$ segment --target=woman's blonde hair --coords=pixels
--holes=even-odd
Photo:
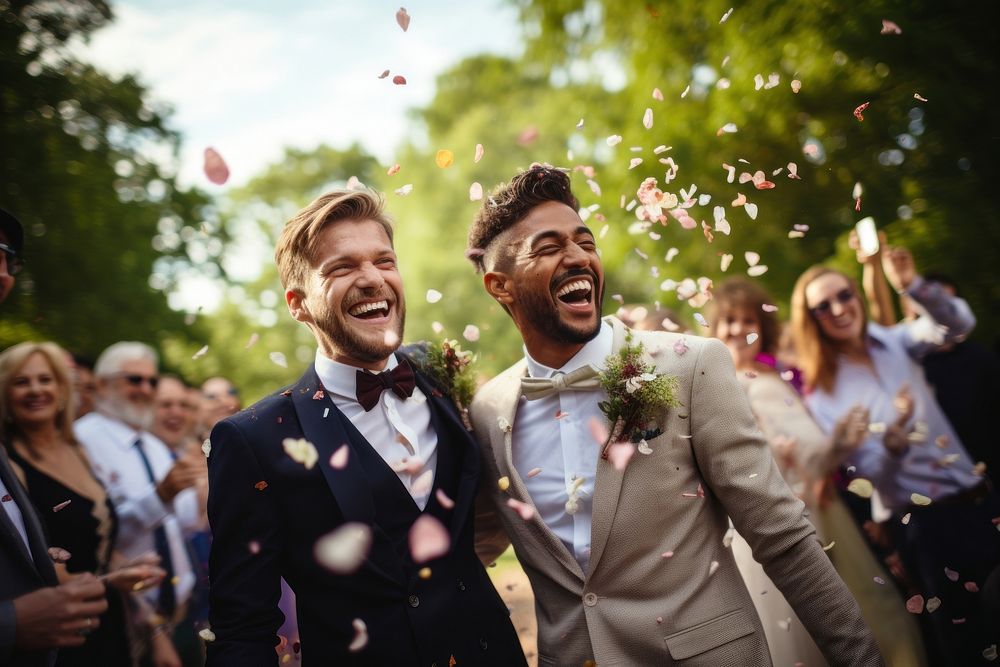
[[[14,422],[8,394],[12,383],[18,373],[33,354],[41,354],[48,362],[53,372],[58,388],[57,398],[59,409],[56,415],[56,428],[64,439],[71,444],[76,444],[73,429],[75,414],[75,395],[68,358],[68,353],[58,345],[52,342],[24,342],[11,347],[0,354],[0,439],[8,445],[13,437],[24,435],[18,424]]]
[[[864,322],[862,336],[867,329],[867,311],[856,283],[853,279],[840,271],[819,265],[815,265],[806,270],[797,280],[793,290],[791,301],[791,324],[796,353],[797,363],[802,372],[807,390],[819,388],[828,391],[832,391],[837,376],[839,350],[838,345],[824,334],[821,327],[808,308],[805,292],[810,283],[824,275],[832,274],[841,276],[846,280],[861,304],[860,308]]]

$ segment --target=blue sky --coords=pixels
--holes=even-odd
[[[324,142],[342,148],[357,140],[387,164],[393,162],[393,154],[401,139],[414,131],[405,110],[431,100],[436,76],[465,56],[485,52],[517,55],[522,47],[515,9],[501,0],[405,2],[412,21],[405,34],[395,21],[398,2],[368,1],[341,2],[236,0],[126,0],[114,3],[115,21],[92,36],[89,44],[76,47],[81,56],[112,74],[136,73],[151,91],[154,100],[174,107],[172,126],[184,135],[180,169],[181,184],[212,188],[201,173],[203,148],[213,146],[226,158],[232,173],[230,185],[239,185],[280,157],[284,146],[309,148]],[[395,73],[407,77],[407,86],[396,86],[390,81]],[[386,80],[376,78],[386,68],[392,72]]]

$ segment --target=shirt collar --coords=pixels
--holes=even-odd
[[[144,442],[158,438],[147,431],[134,429],[123,421],[115,417],[99,412],[95,412],[95,418],[101,419],[104,423],[105,428],[108,434],[115,444],[124,449],[129,449],[134,445],[137,439],[141,438]]]
[[[315,370],[323,386],[326,391],[349,399],[356,400],[357,394],[356,380],[358,371],[363,369],[336,361],[324,355],[318,348],[315,357]],[[392,370],[399,364],[394,353],[388,357],[386,367],[382,370]]]
[[[597,336],[588,342],[569,360],[561,368],[553,369],[542,364],[532,358],[525,347],[524,349],[529,375],[533,377],[550,377],[558,372],[567,373],[588,365],[600,370],[604,369],[606,357],[612,353],[613,341],[613,331],[610,325],[602,320],[600,329]]]

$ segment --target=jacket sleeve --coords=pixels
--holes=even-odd
[[[0,603],[0,664],[6,664],[11,657],[14,647],[16,628],[16,621],[13,600],[2,600]]]
[[[267,477],[245,435],[237,425],[225,419],[213,429],[208,463],[209,479],[208,515],[213,534],[210,562],[210,625],[217,638],[207,646],[207,666],[212,667],[239,667],[245,665],[278,665],[277,632],[285,618],[278,608],[280,596],[280,576],[279,561],[282,541],[280,517],[272,495],[266,485]]]
[[[804,505],[794,496],[781,476],[768,445],[760,433],[745,394],[738,382],[730,355],[720,340],[706,340],[695,366],[691,398],[692,442],[697,460],[707,483],[726,508],[737,530],[748,542],[755,558],[785,597],[808,630],[830,664],[845,665],[882,665],[877,646],[856,602],[823,550],[812,526],[803,513]]]

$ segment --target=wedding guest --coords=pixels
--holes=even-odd
[[[196,442],[191,427],[194,422],[191,415],[197,412],[197,406],[189,402],[190,388],[176,375],[162,374],[159,379],[154,401],[154,417],[151,432],[170,448],[175,455],[180,456],[192,443],[201,446],[201,441]]]
[[[205,380],[201,386],[201,396],[198,406],[199,434],[202,439],[207,438],[216,424],[221,420],[238,412],[242,407],[239,390],[231,381],[224,377],[216,376]]]
[[[155,657],[175,663],[193,664],[201,660],[201,643],[188,619],[188,603],[196,578],[185,540],[185,531],[192,531],[204,526],[204,515],[194,488],[206,475],[205,457],[200,451],[190,451],[175,459],[166,445],[149,431],[153,423],[155,391],[158,383],[157,354],[149,346],[136,342],[118,342],[102,352],[95,365],[98,389],[97,410],[75,422],[75,435],[85,447],[96,473],[108,490],[119,517],[118,547],[129,559],[151,551],[158,554],[167,575],[162,584],[149,590],[146,597],[157,613],[150,621],[153,628],[149,649]]]
[[[887,327],[868,321],[855,281],[837,271],[817,265],[798,278],[792,297],[792,321],[800,362],[810,394],[806,402],[822,429],[829,434],[837,421],[858,405],[868,409],[872,426],[866,439],[846,461],[856,469],[856,476],[871,483],[885,506],[892,512],[897,542],[907,571],[917,580],[924,599],[933,600],[933,613],[923,615],[931,630],[925,639],[933,664],[976,664],[983,660],[983,651],[998,642],[998,628],[985,625],[978,589],[1000,561],[1000,534],[991,520],[1000,514],[1000,499],[973,462],[933,396],[918,361],[931,350],[964,337],[976,322],[966,303],[918,276],[911,254],[903,248],[885,248],[882,265],[891,287],[920,304],[923,314],[918,319]]]
[[[507,311],[524,342],[525,358],[481,388],[472,404],[472,418],[484,455],[483,495],[492,512],[482,512],[476,547],[487,562],[512,543],[536,594],[539,663],[561,665],[770,664],[766,636],[729,550],[723,545],[729,514],[831,663],[842,665],[882,665],[876,644],[852,596],[828,560],[800,501],[791,494],[757,428],[725,347],[717,340],[670,333],[632,331],[614,317],[601,318],[605,276],[594,235],[581,220],[567,173],[535,164],[494,190],[471,224],[468,255],[482,274],[485,291]],[[625,406],[649,416],[625,419],[614,411]]]
[[[93,360],[73,354],[73,380],[76,398],[76,418],[78,419],[93,411],[96,394],[96,383],[93,373]]]
[[[748,397],[752,411],[785,480],[804,502],[834,565],[856,599],[888,665],[925,665],[919,627],[893,587],[876,583],[876,577],[886,581],[890,578],[872,555],[852,516],[829,482],[829,476],[841,459],[858,446],[868,429],[864,410],[852,411],[835,425],[832,438],[825,435],[813,420],[791,382],[793,375],[776,367],[776,356],[782,327],[770,305],[775,301],[757,284],[741,278],[729,278],[715,288],[710,333],[724,342],[733,359],[739,380]],[[777,590],[753,555],[746,541],[737,532],[732,543],[733,553],[762,620],[774,664],[823,664],[823,658],[781,592]]]
[[[0,354],[0,421],[3,441],[13,466],[44,522],[50,546],[58,548],[57,575],[64,583],[71,580],[70,574],[89,572],[99,575],[110,587],[107,597],[108,609],[101,615],[99,626],[88,635],[84,646],[61,649],[56,664],[60,666],[131,665],[124,604],[121,593],[128,594],[135,589],[159,583],[166,572],[155,566],[157,559],[151,555],[129,564],[113,548],[117,530],[117,516],[103,487],[93,474],[88,458],[73,436],[73,388],[65,352],[54,343],[20,343]]]
[[[99,617],[107,608],[104,583],[89,573],[76,576],[68,583],[59,585],[40,520],[31,501],[8,461],[6,447],[0,446],[0,546],[0,664],[16,667],[48,667],[55,662],[55,648],[81,646],[86,640],[85,633],[99,627]],[[21,223],[8,211],[0,208],[0,304],[11,292],[20,268],[24,237]]]

